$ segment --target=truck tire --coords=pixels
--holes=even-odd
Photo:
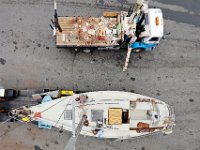
[[[134,49],[135,54],[136,53],[140,53],[144,51],[144,49],[142,48],[136,48],[138,49]]]

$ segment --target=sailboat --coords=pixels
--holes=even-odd
[[[16,116],[19,120],[40,121],[45,122],[57,128],[63,129],[72,132],[73,135],[65,149],[74,149],[75,144],[78,136],[80,134],[87,136],[95,137],[105,139],[119,139],[124,140],[147,135],[159,132],[166,134],[172,133],[173,126],[175,125],[175,115],[172,107],[160,100],[153,98],[133,93],[120,91],[99,91],[95,92],[89,92],[78,94],[74,94],[70,96],[60,98],[47,102],[34,106],[26,106],[12,111],[12,116]]]

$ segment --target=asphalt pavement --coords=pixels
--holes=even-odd
[[[179,1],[166,0],[150,1],[150,6],[155,7],[159,7],[163,9],[165,20],[165,33],[169,33],[155,50],[151,52],[131,55],[131,62],[127,72],[122,72],[126,51],[96,51],[91,54],[86,54],[82,52],[75,53],[73,49],[59,48],[55,48],[55,40],[52,35],[52,31],[49,26],[50,20],[53,16],[53,1],[49,0],[0,0],[0,86],[7,88],[27,89],[34,88],[63,88],[84,91],[111,90],[117,90],[130,91],[160,99],[173,106],[176,116],[176,125],[173,134],[165,136],[161,134],[120,142],[113,142],[110,140],[99,140],[88,137],[80,136],[75,149],[82,150],[134,150],[200,150],[200,121],[199,117],[200,111],[200,54],[199,50],[200,44],[200,12],[198,8],[200,1],[193,0],[189,1],[185,0]],[[68,132],[60,132],[56,129],[50,130],[39,130],[36,125],[24,124],[19,123],[8,123],[0,126],[0,149],[9,150],[46,150],[63,149],[71,134]],[[131,0],[117,0],[101,1],[81,0],[58,0],[58,15],[83,15],[100,16],[104,10],[126,10],[133,1]]]

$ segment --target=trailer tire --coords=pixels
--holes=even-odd
[[[86,48],[82,50],[84,51],[82,52],[87,53],[91,53],[91,49],[87,48]]]

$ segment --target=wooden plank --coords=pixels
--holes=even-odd
[[[104,12],[103,15],[105,17],[116,17],[120,14],[117,12]]]

